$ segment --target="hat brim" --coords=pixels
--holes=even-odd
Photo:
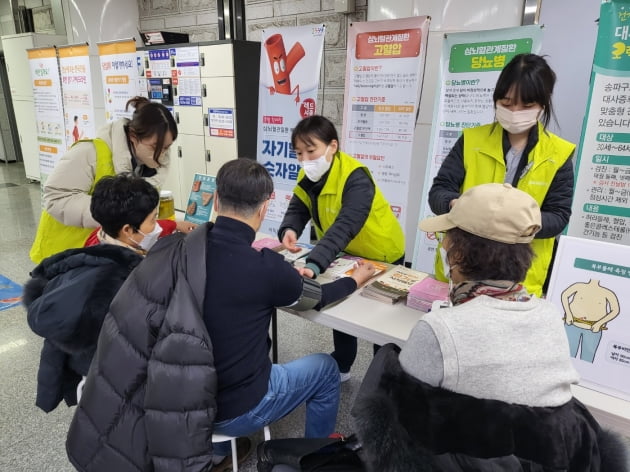
[[[455,228],[456,226],[450,219],[448,214],[444,214],[438,216],[427,218],[419,222],[419,229],[426,232],[430,233],[435,232],[442,232],[451,229]]]

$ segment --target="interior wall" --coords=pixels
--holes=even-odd
[[[348,14],[334,12],[335,0],[247,0],[245,10],[248,40],[260,41],[262,30],[273,27],[296,26],[323,23],[327,26],[319,89],[318,106],[317,112],[326,116],[337,125],[340,135],[343,118],[343,111],[347,30],[349,23],[359,21],[367,21],[367,0],[356,0],[356,11]],[[204,0],[137,0],[140,14],[140,30],[144,32],[149,31],[173,31],[189,33],[191,42],[212,41],[218,39],[216,2]]]

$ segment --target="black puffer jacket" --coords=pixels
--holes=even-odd
[[[23,302],[27,309],[27,320],[32,330],[45,339],[40,358],[36,405],[47,412],[51,411],[64,399],[68,405],[76,405],[76,388],[82,376],[87,375],[103,320],[107,312],[111,301],[130,273],[142,260],[142,256],[127,248],[106,244],[91,247],[67,250],[43,260],[31,273],[31,279],[25,284]]]
[[[87,378],[81,399],[71,424],[66,444],[69,459],[78,470],[99,472],[152,471],[209,471],[212,458],[212,428],[216,412],[217,382],[210,339],[202,317],[206,272],[206,238],[211,225],[205,224],[187,236],[175,235],[159,240],[144,260],[129,277],[113,301],[103,324],[96,353]]]
[[[364,458],[370,471],[387,472],[428,471],[461,472],[465,471],[490,472],[623,472],[628,470],[625,445],[615,434],[603,430],[584,406],[575,399],[555,408],[531,407],[477,398],[433,387],[405,373],[400,366],[396,347],[390,344],[380,349],[369,368],[352,410],[356,433],[363,445]]]

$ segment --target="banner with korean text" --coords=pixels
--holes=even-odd
[[[352,23],[348,32],[342,150],[367,165],[404,229],[407,216],[407,203],[415,124],[418,112],[424,69],[430,18],[425,16],[379,21]]]
[[[630,318],[627,313],[630,302],[628,287],[630,283],[630,247],[608,242],[566,236],[562,236],[558,246],[549,287],[547,298],[561,310],[573,363],[580,375],[580,385],[584,387],[630,401]]]
[[[65,131],[60,80],[57,58],[57,50],[53,47],[48,47],[27,50],[32,80],[40,167],[41,184],[43,185],[47,177],[52,171],[61,156],[65,151]]]
[[[62,46],[58,47],[59,64],[62,90],[62,99],[64,112],[66,147],[69,148],[75,142],[81,139],[87,139],[95,137],[96,131],[91,70],[90,65],[89,48],[87,44],[80,45]]]
[[[433,215],[428,204],[428,193],[432,183],[443,161],[461,134],[463,129],[493,122],[494,118],[493,94],[496,82],[501,71],[515,55],[522,53],[539,53],[542,37],[541,26],[533,25],[476,32],[452,33],[446,34],[443,43],[437,100],[432,129],[432,134],[423,190],[421,199],[420,220]],[[414,269],[429,273],[434,273],[435,252],[437,245],[434,234],[418,231],[415,243],[413,265]]]
[[[133,39],[98,44],[105,105],[106,121],[113,121],[123,117],[130,117],[131,113],[125,111],[125,106],[128,100],[139,94],[138,85],[139,86],[136,44]]]
[[[577,154],[576,171],[577,175],[571,216],[567,235],[625,245],[630,245],[630,1],[613,1],[601,4],[595,55],[591,75],[589,96],[581,140]]]
[[[267,29],[263,31],[261,42],[260,80],[258,110],[257,160],[266,167],[274,181],[275,192],[272,198],[274,212],[269,212],[260,231],[275,236],[289,201],[291,193],[295,185],[300,167],[291,145],[291,134],[295,125],[302,119],[315,114],[325,33],[325,25],[320,24],[305,26]],[[310,227],[304,231],[301,239],[309,240]]]

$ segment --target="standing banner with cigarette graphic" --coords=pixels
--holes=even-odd
[[[366,165],[370,170],[401,224],[405,228],[407,203],[415,125],[419,105],[424,68],[430,19],[424,16],[401,19],[352,23],[348,31],[342,149]]]
[[[39,155],[41,184],[43,185],[47,177],[52,171],[65,149],[65,130],[59,71],[57,59],[57,50],[53,47],[47,47],[27,50],[32,79],[35,114]]]
[[[300,120],[316,113],[316,105],[325,33],[325,26],[321,24],[296,27],[272,28],[263,31],[261,42],[260,80],[258,109],[257,160],[266,167],[273,179],[276,192],[272,196],[274,207],[281,207],[285,210],[288,205],[287,195],[290,195],[295,185],[300,167],[291,144],[291,134],[294,127]],[[279,211],[269,214],[260,231],[268,234],[275,235],[285,212],[279,208]],[[308,242],[309,226],[302,234]]]
[[[125,111],[125,106],[129,99],[139,95],[138,84],[138,72],[136,48],[136,42],[132,39],[98,44],[105,102],[106,121],[110,122],[125,117],[130,117],[131,113]]]
[[[421,198],[420,220],[433,215],[428,204],[428,193],[432,182],[445,158],[461,134],[463,129],[494,122],[493,92],[500,72],[515,55],[522,53],[538,53],[541,46],[542,33],[539,25],[517,27],[476,32],[452,33],[446,34],[443,43],[439,84],[437,111],[434,115],[430,148],[427,164],[424,187]],[[434,234],[418,231],[415,244],[413,266],[417,270],[429,273],[434,273],[435,252],[437,245]]]

